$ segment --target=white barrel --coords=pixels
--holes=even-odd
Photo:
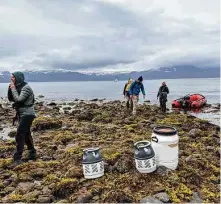
[[[178,164],[179,140],[178,134],[176,129],[172,127],[164,126],[158,126],[153,129],[152,137],[152,141],[151,143],[156,155],[156,160],[157,166],[164,166],[170,169],[174,170],[177,168]]]

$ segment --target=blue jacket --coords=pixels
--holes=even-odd
[[[146,95],[145,92],[144,88],[143,83],[139,83],[138,81],[134,81],[130,86],[129,93],[129,95],[134,95],[138,96],[140,92],[140,89],[142,91],[143,95]]]

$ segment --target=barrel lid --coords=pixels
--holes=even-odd
[[[97,147],[95,148],[88,148],[83,150],[83,152],[92,152],[97,151],[101,148]]]
[[[138,148],[142,147],[146,147],[151,145],[150,141],[144,140],[140,141],[139,141],[134,144],[134,146]]]
[[[169,126],[158,126],[154,128],[153,131],[155,133],[161,135],[165,135],[165,136],[167,135],[168,136],[177,134],[177,129],[174,128]]]

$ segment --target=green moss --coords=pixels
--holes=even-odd
[[[5,146],[0,146],[0,152],[14,151],[13,150],[15,149],[15,145],[3,145]]]
[[[64,178],[60,180],[61,181],[57,183],[55,188],[54,195],[57,197],[61,198],[65,198],[75,191],[76,187],[77,188],[79,181],[78,183],[77,179],[73,178]]]
[[[103,159],[107,162],[114,163],[117,159],[117,157],[118,159],[120,155],[120,151],[119,153],[116,149],[103,149],[102,152]]]
[[[24,199],[23,195],[21,195],[17,193],[13,193],[8,195],[8,200],[10,200],[12,202],[19,202],[24,200]]]
[[[49,174],[45,177],[44,182],[44,184],[47,185],[51,183],[56,183],[60,180],[57,176],[56,174]]]
[[[37,117],[34,121],[32,125],[34,131],[44,130],[48,129],[61,128],[62,126],[62,121],[52,117]]]
[[[167,193],[169,194],[171,201],[177,203],[181,202],[181,200],[190,201],[192,198],[193,193],[191,189],[187,187],[184,183],[180,183],[178,187],[173,189],[169,189],[169,191],[167,188]]]
[[[59,132],[59,133],[55,135],[54,141],[56,142],[60,142],[65,143],[69,142],[76,137],[74,135],[71,131],[65,131],[63,132]]]
[[[10,158],[8,159],[0,159],[0,168],[4,168],[11,164],[13,161],[14,160]]]

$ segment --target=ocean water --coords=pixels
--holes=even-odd
[[[33,82],[29,83],[34,91],[36,97],[39,95],[43,95],[45,96],[44,100],[67,101],[71,101],[77,98],[79,99],[86,100],[94,99],[95,98],[111,100],[123,100],[123,89],[126,81],[120,81],[116,82],[112,81],[98,81],[92,82],[90,81],[86,82]],[[203,79],[167,79],[166,82],[169,88],[170,92],[168,96],[168,106],[170,106],[170,102],[174,99],[181,97],[187,94],[199,93],[206,96],[207,100],[209,104],[220,103],[220,78],[211,78]],[[150,100],[152,104],[153,103],[158,103],[156,98],[158,90],[163,80],[144,80],[144,85],[146,93],[146,100]],[[203,114],[197,113],[200,117],[205,119],[209,118],[217,121],[214,123],[219,123],[220,114]],[[0,83],[0,97],[6,97],[7,93],[8,83]]]
[[[105,98],[109,100],[119,100],[123,99],[123,89],[126,81],[120,81],[116,82],[112,81],[97,81],[95,82],[88,81],[84,82],[31,82],[29,83],[34,91],[35,96],[44,95],[46,100],[52,100],[69,101],[78,98],[84,100],[88,100],[96,98]],[[208,103],[220,103],[220,78],[210,79],[170,79],[166,80],[170,93],[168,96],[168,101],[181,97],[187,94],[195,93],[199,93],[207,97]],[[153,103],[157,102],[156,98],[158,90],[161,84],[162,80],[145,80],[144,83],[147,99]],[[6,83],[0,83],[0,97],[6,97],[8,84]]]

